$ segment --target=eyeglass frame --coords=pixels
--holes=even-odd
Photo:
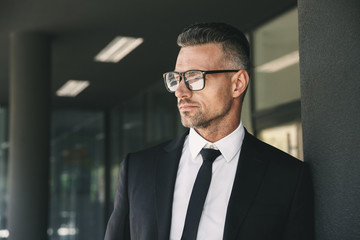
[[[204,89],[206,81],[205,80],[206,74],[227,73],[225,72],[237,72],[241,70],[242,69],[234,70],[213,70],[207,71],[199,70],[193,69],[195,70],[190,70],[182,72],[171,71],[169,72],[164,73],[163,76],[164,83],[168,92],[173,93],[177,90],[171,91],[168,86],[165,76],[165,74],[174,73],[175,73],[179,74],[180,78],[178,85],[180,85],[181,80],[185,79],[184,80],[186,87],[191,91],[200,91]],[[191,71],[198,71],[202,73],[202,76],[204,83],[202,88],[197,90],[192,90],[189,85],[185,78],[184,74]]]

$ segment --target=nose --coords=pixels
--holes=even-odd
[[[192,91],[187,88],[185,84],[185,82],[183,79],[181,82],[180,80],[177,90],[175,92],[175,96],[178,98],[190,98],[192,95]]]

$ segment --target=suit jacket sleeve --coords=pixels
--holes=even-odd
[[[294,197],[289,214],[287,226],[284,239],[289,240],[314,240],[314,227],[313,204],[313,190],[311,178],[309,172],[308,166],[304,164],[301,171],[299,175],[299,179]]]
[[[130,239],[129,218],[129,207],[128,194],[127,183],[128,179],[127,175],[128,169],[128,159],[127,161],[129,155],[127,155],[124,160],[121,167],[120,173],[120,177],[118,187],[116,193],[114,205],[114,209],[109,220],[107,227],[105,236],[105,240],[126,240]]]

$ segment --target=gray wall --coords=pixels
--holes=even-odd
[[[360,0],[322,0],[318,1],[310,0],[299,0],[299,31],[302,114],[304,141],[304,158],[312,167],[315,195],[315,215],[317,240],[351,240],[360,239]]]

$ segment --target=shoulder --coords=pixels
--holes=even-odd
[[[299,184],[311,188],[311,178],[310,169],[307,163],[300,160],[260,140],[248,133],[246,133],[243,144],[243,148],[244,152],[241,159],[249,165],[254,164],[257,166],[261,166],[266,169],[264,174],[266,185],[271,189],[269,186],[277,186],[277,188],[290,189],[296,189]],[[290,193],[293,190],[289,190]]]
[[[123,167],[122,167],[127,174],[130,181],[140,181],[144,182],[149,181],[154,178],[153,174],[157,172],[158,166],[172,165],[176,161],[177,152],[182,151],[183,143],[183,136],[162,143],[155,146],[150,147],[143,150],[127,154],[123,162]]]

